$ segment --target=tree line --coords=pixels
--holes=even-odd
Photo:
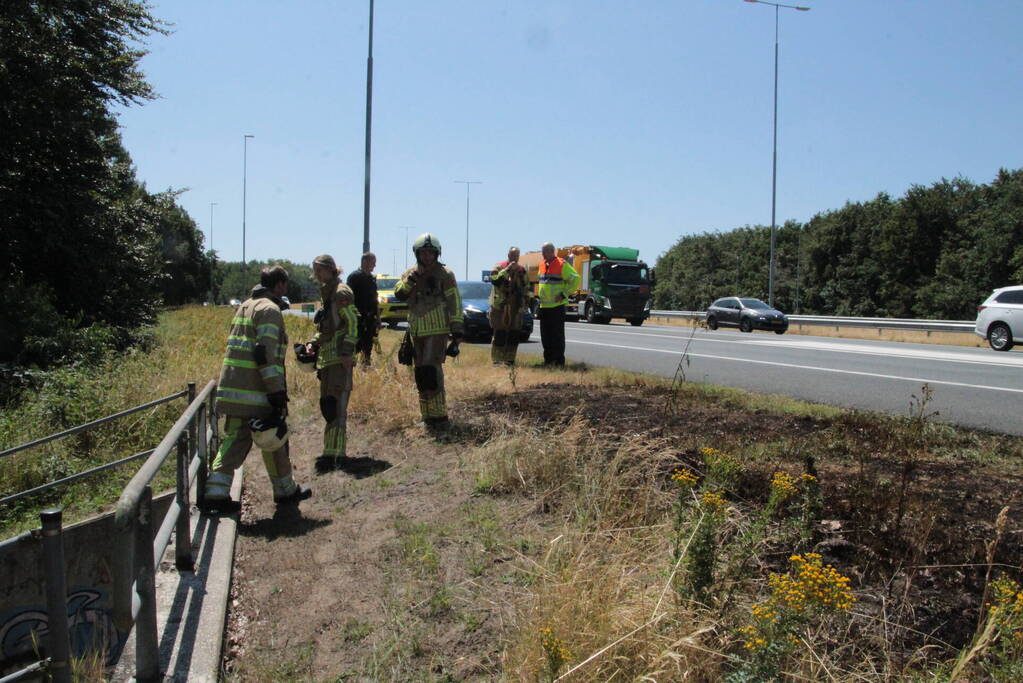
[[[990,184],[975,184],[964,178],[939,181],[930,186],[914,186],[897,200],[884,193],[867,202],[848,203],[840,209],[819,213],[805,223],[789,221],[777,228],[776,240],[775,307],[787,312],[817,315],[972,320],[978,305],[995,288],[1023,282],[1023,170],[1002,170]],[[658,259],[656,266],[655,308],[672,310],[702,310],[718,297],[735,295],[768,299],[768,269],[771,227],[758,225],[721,232],[684,236]]]
[[[0,4],[0,298],[0,402],[8,400],[54,367],[97,365],[102,359],[148,339],[147,329],[161,307],[197,302],[223,303],[246,296],[266,262],[218,263],[214,252],[205,250],[203,233],[177,200],[184,189],[152,193],[140,182],[119,134],[113,107],[141,105],[157,96],[139,66],[146,51],[138,47],[150,35],[167,33],[164,25],[150,13],[147,4],[133,0],[14,0]],[[309,281],[310,267],[285,262],[293,274],[292,300],[314,299],[317,291]]]

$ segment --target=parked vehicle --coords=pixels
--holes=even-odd
[[[380,323],[392,329],[396,328],[399,322],[407,322],[408,306],[407,302],[398,301],[394,295],[394,289],[400,280],[398,276],[379,274],[376,277]]]
[[[1023,342],[1023,286],[1010,286],[997,289],[978,307],[978,313],[975,325],[975,333],[980,336],[986,338],[991,348],[997,351],[1010,351],[1016,342]]]
[[[753,298],[727,297],[716,300],[706,311],[706,322],[709,329],[715,330],[720,326],[738,327],[742,332],[751,332],[755,329],[770,330],[780,335],[785,333],[788,328],[788,319],[785,314],[771,307],[761,300]]]
[[[649,317],[652,300],[653,272],[638,256],[639,250],[630,248],[587,245],[574,245],[556,249],[557,255],[570,263],[580,276],[579,288],[571,297],[565,314],[570,317],[583,318],[588,322],[606,324],[615,318],[624,319],[638,327]],[[538,271],[542,258],[541,252],[526,252],[519,261],[526,268],[530,284],[535,298],[539,277]]]
[[[480,341],[488,344],[493,338],[493,330],[488,317],[489,307],[489,298],[492,286],[488,282],[458,281],[458,287],[462,299],[464,319],[463,328],[466,341]],[[520,343],[528,340],[534,329],[534,318],[532,313],[527,307],[523,312],[520,333]]]

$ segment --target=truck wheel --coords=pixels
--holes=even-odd
[[[596,317],[594,314],[594,308],[592,302],[587,302],[585,306],[585,318],[588,324],[595,324],[597,321]]]
[[[639,318],[640,319],[629,319],[629,323],[633,326],[640,327],[643,323],[643,319]]]
[[[739,328],[741,332],[747,333],[751,333],[753,329],[751,321],[747,318],[743,318],[740,322]]]

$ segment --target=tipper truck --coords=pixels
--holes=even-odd
[[[615,318],[624,319],[638,327],[649,317],[652,298],[653,272],[638,258],[639,250],[630,248],[589,245],[574,245],[556,249],[556,254],[570,263],[580,276],[579,288],[571,297],[565,313],[570,317],[582,318],[591,323],[608,323]],[[532,304],[534,308],[538,305],[537,290],[539,278],[538,270],[542,259],[541,251],[523,253],[519,261],[526,269],[532,293]]]

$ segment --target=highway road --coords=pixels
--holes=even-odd
[[[737,387],[761,393],[783,395],[814,402],[908,416],[913,394],[920,396],[924,382],[934,390],[928,410],[937,412],[933,419],[954,424],[1023,436],[1023,352],[1003,353],[977,348],[871,341],[763,333],[744,334],[737,331],[696,329],[645,324],[638,328],[622,323],[599,325],[570,322],[566,323],[567,359],[672,378],[684,350],[691,360],[685,370],[687,381]],[[538,322],[531,342],[520,346],[520,353],[542,354]]]

